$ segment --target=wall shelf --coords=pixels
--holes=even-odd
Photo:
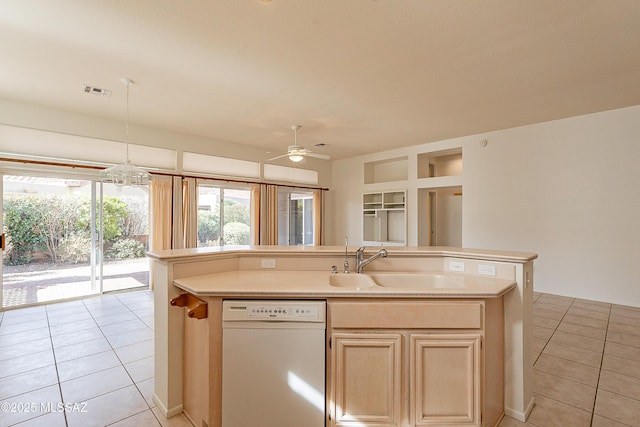
[[[431,178],[449,176],[459,176],[463,174],[462,148],[451,149],[417,154],[417,179],[427,178]]]
[[[400,181],[406,181],[408,178],[408,156],[389,159],[379,161],[367,162],[364,165],[364,183],[367,184]]]
[[[395,191],[366,193],[363,194],[363,236],[364,244],[377,245],[406,245],[406,190],[399,190]]]

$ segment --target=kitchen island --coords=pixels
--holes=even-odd
[[[426,360],[439,360],[432,348],[448,348],[451,352],[447,359],[458,357],[468,375],[456,384],[468,387],[466,398],[455,407],[444,408],[454,415],[439,421],[461,425],[493,425],[503,414],[524,420],[533,406],[532,383],[532,364],[529,348],[531,340],[532,270],[536,254],[441,247],[421,248],[387,248],[389,257],[372,262],[363,274],[331,273],[331,266],[344,266],[345,247],[318,247],[251,246],[166,251],[149,254],[153,261],[153,281],[155,289],[155,401],[168,418],[184,410],[196,425],[220,426],[221,345],[221,308],[223,299],[321,299],[327,301],[327,425],[349,425],[345,408],[363,405],[342,381],[355,373],[339,359],[353,350],[378,351],[370,356],[388,358],[398,364],[388,372],[377,372],[380,381],[388,381],[392,389],[382,403],[385,408],[384,425],[416,425],[439,422],[433,417],[441,408],[429,406],[437,404],[437,383],[420,383],[413,369],[424,372]],[[168,302],[184,292],[207,305],[207,319],[197,320],[187,316],[190,310],[171,307]],[[347,261],[352,267],[355,263],[355,248],[349,248]],[[365,423],[367,413],[358,418]]]

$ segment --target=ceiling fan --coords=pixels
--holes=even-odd
[[[292,125],[291,127],[294,132],[294,145],[290,145],[286,154],[280,155],[267,160],[270,161],[275,160],[280,158],[287,157],[293,162],[301,162],[306,156],[318,158],[326,160],[330,160],[330,156],[326,155],[314,153],[297,144],[297,131],[302,127],[299,125]]]

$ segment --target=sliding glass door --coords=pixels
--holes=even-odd
[[[313,215],[314,211],[313,202],[313,193],[296,190],[281,189],[278,193],[278,245],[314,245],[314,226]]]
[[[97,252],[104,254],[100,265],[102,269],[100,274],[103,292],[114,291],[149,286],[149,261],[146,257],[149,237],[149,225],[148,186],[130,187],[117,186],[113,184],[98,184],[102,189],[99,212],[102,250]]]
[[[148,197],[146,189],[127,187],[118,187],[89,180],[36,176],[4,175],[3,180],[2,224],[5,235],[5,246],[2,258],[2,307],[12,307],[70,298],[133,287],[148,286],[148,262],[145,257],[148,232]]]

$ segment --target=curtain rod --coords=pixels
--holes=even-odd
[[[184,178],[205,179],[235,183],[250,184],[266,184],[277,185],[282,187],[306,189],[329,191],[329,188],[275,183],[260,181],[252,181],[235,179],[204,176],[188,175],[174,173],[160,172],[149,172],[150,174],[155,175],[178,177]],[[60,162],[45,161],[26,159],[20,159],[0,157],[0,161],[13,162],[17,163],[41,165],[46,166],[52,166],[100,170],[105,169],[105,166],[92,165],[76,164]]]

